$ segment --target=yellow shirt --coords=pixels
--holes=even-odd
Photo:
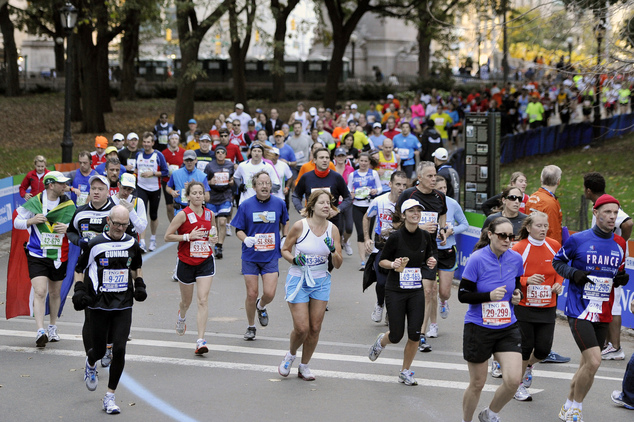
[[[200,146],[198,142],[194,140],[192,140],[188,142],[186,146],[186,150],[196,150],[200,149]]]
[[[448,139],[448,135],[446,129],[447,124],[454,123],[448,113],[443,112],[442,114],[437,113],[431,114],[430,118],[435,124],[435,128],[440,134],[442,139]]]

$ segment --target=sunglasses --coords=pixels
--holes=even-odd
[[[506,233],[493,233],[498,236],[499,239],[503,241],[507,239],[509,240],[513,240],[515,236],[513,233],[508,234]]]
[[[523,198],[520,196],[512,195],[508,195],[506,198],[507,200],[512,201],[521,201]]]

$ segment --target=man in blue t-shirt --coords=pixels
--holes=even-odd
[[[260,171],[252,176],[252,182],[256,195],[245,200],[241,203],[231,224],[236,230],[236,236],[243,242],[242,249],[242,272],[244,276],[247,293],[245,303],[248,325],[247,330],[244,335],[244,340],[254,340],[256,335],[255,320],[255,313],[257,308],[258,319],[261,326],[267,326],[269,321],[266,305],[272,301],[275,295],[279,272],[278,260],[281,256],[281,243],[287,234],[289,217],[284,200],[271,195],[272,183],[269,174],[265,171]],[[259,299],[258,278],[261,274],[262,280],[263,294]]]
[[[79,163],[79,167],[71,177],[72,180],[70,188],[71,194],[71,199],[78,207],[86,204],[89,200],[90,185],[89,181],[90,177],[97,174],[96,171],[91,168],[91,154],[87,151],[81,151],[78,156]]]
[[[183,160],[184,166],[174,171],[167,183],[166,192],[174,198],[174,215],[188,206],[188,200],[186,194],[186,189],[190,181],[197,181],[202,183],[204,187],[205,202],[209,201],[209,195],[210,188],[207,179],[207,175],[202,171],[197,168],[197,157],[195,151],[189,150],[184,153]]]
[[[402,169],[410,180],[410,186],[412,186],[417,177],[415,170],[416,162],[419,157],[421,145],[417,137],[411,133],[411,128],[408,122],[401,122],[401,133],[394,136],[393,140],[394,144],[394,149],[400,157]]]

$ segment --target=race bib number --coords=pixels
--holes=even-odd
[[[208,241],[204,240],[196,240],[194,241],[190,241],[190,257],[197,258],[208,258],[211,254],[211,249]]]
[[[255,235],[256,241],[254,246],[256,251],[266,252],[267,251],[271,251],[275,249],[275,233],[259,233]]]
[[[586,99],[583,103],[584,107],[589,108],[591,105],[591,101],[587,100]]]
[[[422,276],[420,268],[405,268],[399,275],[399,282],[400,288],[405,289],[417,289],[422,288]]]
[[[402,160],[406,160],[409,158],[410,150],[406,148],[399,148],[398,151],[399,156],[401,159]]]
[[[505,301],[499,302],[490,302],[482,303],[482,317],[484,325],[497,326],[510,323],[511,321],[511,313],[510,306],[509,302]]]
[[[383,175],[380,176],[380,180],[383,182],[389,182],[394,171],[392,170],[385,170],[383,174]]]
[[[174,171],[178,170],[179,167],[180,166],[171,164],[171,165],[168,166],[168,172],[170,176],[172,175]]]
[[[309,266],[313,266],[325,264],[327,263],[327,256],[318,255],[312,254],[307,254],[305,255],[306,259],[306,265]]]
[[[331,193],[330,187],[322,187],[318,188],[312,188],[311,191],[311,195],[314,191],[319,190],[323,190],[329,193]]]
[[[136,166],[136,159],[128,158],[127,162],[128,166],[131,166],[133,170]]]
[[[152,172],[152,174],[155,170],[153,168],[149,167],[140,167],[139,170],[139,174],[141,175],[147,172]]]
[[[295,153],[296,157],[297,160],[301,160],[304,159],[305,155],[303,151],[299,151]]]
[[[158,138],[159,143],[165,145],[168,143],[168,136],[166,135],[159,135]]]
[[[438,213],[434,212],[428,212],[425,211],[421,212],[421,218],[419,222],[419,225],[423,225],[429,222],[436,223],[438,218]]]
[[[584,287],[583,295],[583,299],[593,301],[604,302],[609,300],[611,290],[612,290],[613,279],[609,278],[603,277],[588,276],[588,278],[594,281],[594,285],[590,283],[586,283]]]
[[[82,192],[77,196],[77,200],[76,205],[79,206],[85,205],[88,201],[89,192]]]
[[[527,291],[526,302],[528,306],[544,306],[550,303],[552,298],[552,290],[551,286],[547,285],[527,285]]]
[[[538,119],[538,116],[535,114],[531,114],[530,117],[531,120],[533,121]]]
[[[90,240],[97,236],[98,234],[97,232],[93,231],[83,231],[82,233],[82,237]]]
[[[112,293],[123,292],[127,291],[128,287],[128,269],[103,269],[103,283],[101,289],[102,292],[108,292]]]
[[[54,249],[61,248],[64,236],[64,234],[54,233],[42,233],[42,240],[41,245],[43,250],[50,249]]]
[[[186,188],[183,187],[180,192],[180,200],[182,204],[187,204],[188,202],[188,200],[186,194]]]
[[[435,126],[444,126],[445,122],[444,118],[438,118],[434,119]]]
[[[197,169],[201,171],[204,171],[208,163],[207,161],[198,161],[196,165]]]
[[[192,212],[192,213],[187,214],[188,219],[191,224],[195,224],[197,222],[197,218],[196,214]]]
[[[215,173],[214,177],[216,182],[216,185],[228,185],[229,181],[229,173],[227,172],[217,172],[219,173]]]
[[[370,187],[364,186],[365,187],[360,187],[355,190],[355,199],[366,199],[370,194]]]

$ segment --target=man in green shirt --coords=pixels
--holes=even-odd
[[[545,111],[542,104],[539,100],[539,98],[536,94],[530,97],[530,103],[527,105],[526,112],[528,116],[530,129],[534,129],[543,126],[543,116]]]

